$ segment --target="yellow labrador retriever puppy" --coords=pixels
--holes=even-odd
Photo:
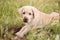
[[[59,14],[55,12],[53,12],[50,14],[46,14],[42,12],[39,11],[39,10],[34,7],[30,6],[23,6],[23,7],[18,9],[18,11],[22,18],[23,22],[27,23],[26,24],[20,31],[15,34],[19,37],[23,37],[26,33],[27,34],[28,31],[32,29],[30,28],[37,28],[35,29],[43,27],[43,25],[48,25],[52,20],[52,25],[59,23]],[[54,20],[53,21],[53,19],[54,19]]]

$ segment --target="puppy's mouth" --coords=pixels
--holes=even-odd
[[[24,20],[23,22],[27,23],[28,22]]]

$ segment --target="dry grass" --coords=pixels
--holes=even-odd
[[[30,5],[35,7],[41,11],[46,13],[50,13],[54,11],[56,12],[59,12],[60,10],[59,7],[60,7],[60,1],[56,1],[56,0],[25,0],[23,1],[23,0],[0,0],[0,40],[10,40],[10,37],[13,37],[13,35],[12,35],[14,33],[10,34],[11,31],[8,32],[5,32],[5,35],[7,33],[7,37],[5,37],[5,39],[2,38],[2,35],[4,33],[4,30],[5,28],[7,29],[13,25],[19,25],[17,27],[19,26],[20,27],[20,26],[23,26],[24,23],[22,22],[22,20],[20,19],[20,15],[17,13],[17,10],[19,7],[25,6],[25,5]],[[42,29],[39,30],[39,31],[36,30],[32,30],[28,33],[27,37],[26,37],[28,40],[47,40],[48,37],[50,37],[51,40],[54,40],[56,36],[56,34],[59,34],[60,35],[60,24],[58,24],[58,26],[57,25],[54,25],[54,26],[48,25],[47,27],[49,27],[45,30],[45,29],[42,28]],[[51,29],[54,31],[50,32]],[[48,36],[48,33],[50,36]],[[47,32],[46,30],[48,30]],[[51,36],[53,34],[53,36]],[[12,30],[15,31],[15,30]],[[13,28],[13,29],[15,29]],[[38,33],[38,32],[40,32]],[[50,26],[51,26],[51,27]],[[9,34],[8,33],[9,33]],[[10,35],[10,36],[9,36]]]

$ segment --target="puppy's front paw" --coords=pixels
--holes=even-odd
[[[16,36],[20,37],[18,38],[23,38],[23,34],[22,34],[18,32],[17,31]]]

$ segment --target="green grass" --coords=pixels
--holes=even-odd
[[[1,29],[1,27],[5,27],[3,28],[7,27],[7,28],[11,26],[12,25],[17,25],[22,26],[23,23],[21,19],[20,20],[20,16],[17,11],[18,9],[19,8],[26,5],[34,6],[35,7],[41,11],[46,13],[50,13],[54,11],[56,12],[60,12],[58,11],[60,10],[58,6],[60,6],[60,2],[58,2],[54,0],[0,0],[0,32],[2,32]],[[57,28],[55,27],[52,28],[57,35],[57,33],[60,34],[59,31],[60,33],[60,26],[59,24]],[[33,40],[37,37],[32,35],[33,31],[32,33],[29,33],[28,38],[27,36],[28,40]],[[38,35],[38,40],[46,40],[46,38],[44,37],[39,38],[39,37]],[[45,33],[46,34],[44,30],[43,31],[42,30],[40,34],[36,34],[39,35],[44,34],[45,37]],[[52,38],[52,40],[53,40],[53,39]]]

